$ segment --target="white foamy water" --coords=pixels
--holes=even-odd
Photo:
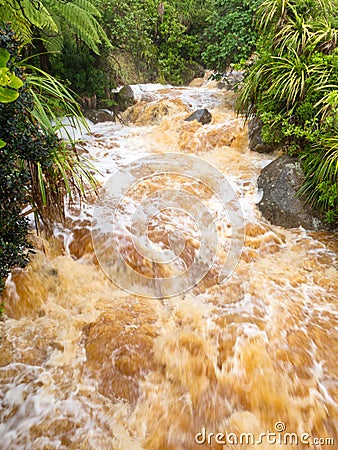
[[[40,249],[26,270],[13,270],[4,295],[5,314],[0,333],[0,447],[6,449],[105,449],[190,450],[222,448],[215,443],[197,444],[196,435],[204,429],[209,433],[228,435],[274,433],[276,422],[283,422],[285,433],[308,434],[313,438],[334,439],[311,447],[324,450],[338,448],[338,370],[335,356],[338,351],[338,311],[337,238],[331,234],[298,229],[286,230],[265,222],[257,208],[257,178],[260,170],[275,157],[248,151],[246,128],[233,112],[234,94],[220,90],[211,82],[200,87],[132,86],[140,102],[124,114],[129,124],[104,123],[91,126],[91,134],[81,136],[86,155],[100,172],[99,180],[102,185],[121,168],[149,155],[164,156],[173,151],[180,155],[193,155],[214,166],[227,178],[237,195],[244,218],[245,240],[239,261],[226,283],[218,284],[218,273],[227,254],[234,231],[206,172],[197,181],[178,173],[154,175],[151,170],[127,192],[117,211],[120,252],[131,267],[150,279],[159,276],[168,277],[189,266],[201,247],[201,222],[183,212],[168,208],[151,218],[147,231],[148,243],[140,239],[140,250],[149,245],[154,253],[175,251],[175,237],[186,239],[184,249],[172,265],[153,265],[132,246],[130,227],[133,215],[143,200],[163,191],[180,190],[199,199],[215,219],[218,241],[215,263],[209,273],[190,290],[174,297],[150,300],[122,290],[108,279],[95,258],[91,236],[94,201],[89,198],[81,204],[68,207],[66,226],[57,225],[54,239],[35,242]],[[214,119],[206,126],[183,120],[196,108],[208,107]],[[264,440],[259,449],[308,449],[310,445],[278,442],[273,445]],[[111,260],[109,275],[125,277],[124,269]],[[258,448],[258,444],[227,443],[223,448],[231,449]],[[102,244],[110,255],[108,226],[102,230]],[[146,203],[148,209],[139,211],[137,227],[153,205]],[[139,167],[136,163],[132,176],[137,179]],[[187,205],[186,212],[195,211]]]

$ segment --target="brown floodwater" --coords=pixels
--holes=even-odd
[[[0,323],[0,449],[19,449],[195,450],[202,449],[338,449],[338,276],[337,269],[338,239],[333,234],[272,226],[262,218],[255,204],[258,197],[256,180],[261,169],[278,155],[262,155],[248,151],[247,130],[242,120],[234,115],[234,93],[217,89],[215,82],[195,82],[193,87],[137,86],[139,102],[124,114],[124,124],[104,123],[92,127],[92,134],[83,137],[82,149],[101,172],[102,185],[118,167],[146,155],[159,155],[171,152],[196,156],[213,165],[227,177],[238,197],[243,211],[245,236],[241,256],[230,277],[220,285],[216,272],[223,263],[230,235],[227,221],[220,218],[217,223],[220,245],[214,266],[200,282],[182,294],[167,298],[149,299],[122,290],[107,278],[94,253],[91,232],[93,201],[89,198],[81,207],[69,206],[65,226],[56,225],[53,239],[31,236],[38,250],[27,268],[14,270],[7,281],[4,295],[5,313]],[[153,192],[174,188],[184,189],[204,202],[216,217],[218,211],[213,194],[207,184],[175,174],[147,177],[131,189],[125,204],[119,205],[119,250],[130,266],[149,277],[157,276],[160,268],[151,264],[135,250],[128,225],[131,208]],[[178,262],[164,269],[160,276],[174,276],[192,262],[199,248],[198,225],[183,211],[164,210],[149,223],[148,238],[165,249],[170,248],[170,231],[178,227],[186,242]],[[183,121],[193,110],[207,106],[213,118],[209,125]],[[109,275],[113,278],[121,269],[112,263]],[[107,235],[102,233],[102,245],[107,245]]]

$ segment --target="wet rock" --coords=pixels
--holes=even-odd
[[[222,75],[221,77],[221,81],[218,82],[217,87],[218,89],[231,90],[235,90],[240,85],[244,78],[244,72],[242,71],[235,71],[233,70]]]
[[[203,125],[210,123],[212,119],[212,116],[210,112],[206,109],[201,109],[197,110],[187,118],[186,117],[185,121],[191,121],[196,120],[202,124]]]
[[[88,110],[84,111],[84,116],[88,119],[95,124],[100,123],[98,122],[115,121],[114,116],[112,112],[108,110],[103,110],[99,109],[101,110]]]
[[[261,153],[267,153],[271,152],[275,150],[275,146],[267,144],[262,140],[261,134],[263,123],[260,118],[256,117],[248,121],[249,146],[250,150],[255,151]]]
[[[122,115],[123,120],[127,123],[132,122],[136,125],[152,125],[161,123],[163,117],[167,117],[174,114],[183,113],[187,113],[188,109],[186,105],[179,99],[163,99],[158,102],[154,103],[148,103],[144,101],[137,102],[133,107],[131,107],[125,112]]]
[[[304,180],[304,175],[299,162],[298,158],[284,155],[275,160],[263,169],[258,179],[258,188],[262,190],[263,196],[258,206],[264,217],[273,224],[287,228],[293,228],[301,226],[306,229],[313,230],[330,229],[330,227],[310,206],[306,204],[303,198],[297,196],[297,192],[301,186]]]
[[[226,82],[221,81],[223,82],[218,82],[217,84],[217,88],[219,89],[228,90],[226,91],[230,90],[233,90],[233,86],[230,84]]]
[[[117,110],[121,112],[125,111],[128,107],[132,106],[136,102],[133,90],[132,90],[131,86],[127,85],[126,85],[122,87],[122,89],[116,94]]]

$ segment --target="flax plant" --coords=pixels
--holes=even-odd
[[[305,174],[305,182],[299,193],[316,208],[325,212],[328,222],[338,222],[337,168],[338,162],[338,125],[337,121],[338,103],[338,52],[337,47],[338,31],[334,26],[336,19],[333,0],[265,0],[260,6],[256,22],[263,32],[261,39],[258,44],[255,62],[248,72],[243,86],[238,97],[237,110],[247,118],[259,116],[263,122],[263,137],[266,142],[274,143],[287,153],[300,156]]]

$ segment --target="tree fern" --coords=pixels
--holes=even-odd
[[[38,28],[45,29],[56,32],[58,31],[57,27],[50,13],[46,8],[42,2],[38,0],[37,1],[25,0],[21,0],[16,2],[20,9],[22,14],[26,17],[29,22]]]
[[[74,0],[73,3],[83,10],[87,12],[86,13],[98,18],[102,17],[100,12],[90,1],[86,0]]]
[[[51,15],[44,5],[40,0],[0,0],[0,17],[3,22],[11,22],[14,29],[21,40],[30,40],[32,36],[31,26],[33,25],[40,29],[50,30],[48,31],[58,32],[57,27]]]
[[[97,45],[99,43],[101,43],[99,34],[95,25],[96,20],[85,11],[75,4],[69,2],[65,3],[59,2],[55,11],[56,13],[60,14],[70,27],[81,40],[96,53],[99,53]]]
[[[92,50],[99,54],[98,45],[104,41],[107,45],[111,45],[103,29],[97,20],[101,15],[98,9],[88,0],[61,1],[53,0],[0,0],[0,17],[3,22],[11,22],[20,39],[27,41],[32,39],[32,26],[34,26],[42,31],[43,37],[47,42],[45,47],[49,50],[60,50],[63,42],[62,39],[64,24],[65,22],[70,30],[76,35]]]
[[[10,22],[13,30],[18,38],[22,41],[28,42],[31,40],[32,36],[31,24],[27,18],[23,15],[18,5],[17,1],[13,0],[0,0],[0,22],[6,23]]]
[[[98,45],[104,41],[106,44],[111,45],[103,29],[96,19],[96,17],[100,18],[100,13],[96,7],[92,3],[87,0],[77,0],[65,2],[62,2],[54,0],[42,0],[56,23],[61,22],[61,29],[64,29],[64,24],[66,24],[70,30],[92,50],[98,54],[99,52]]]

